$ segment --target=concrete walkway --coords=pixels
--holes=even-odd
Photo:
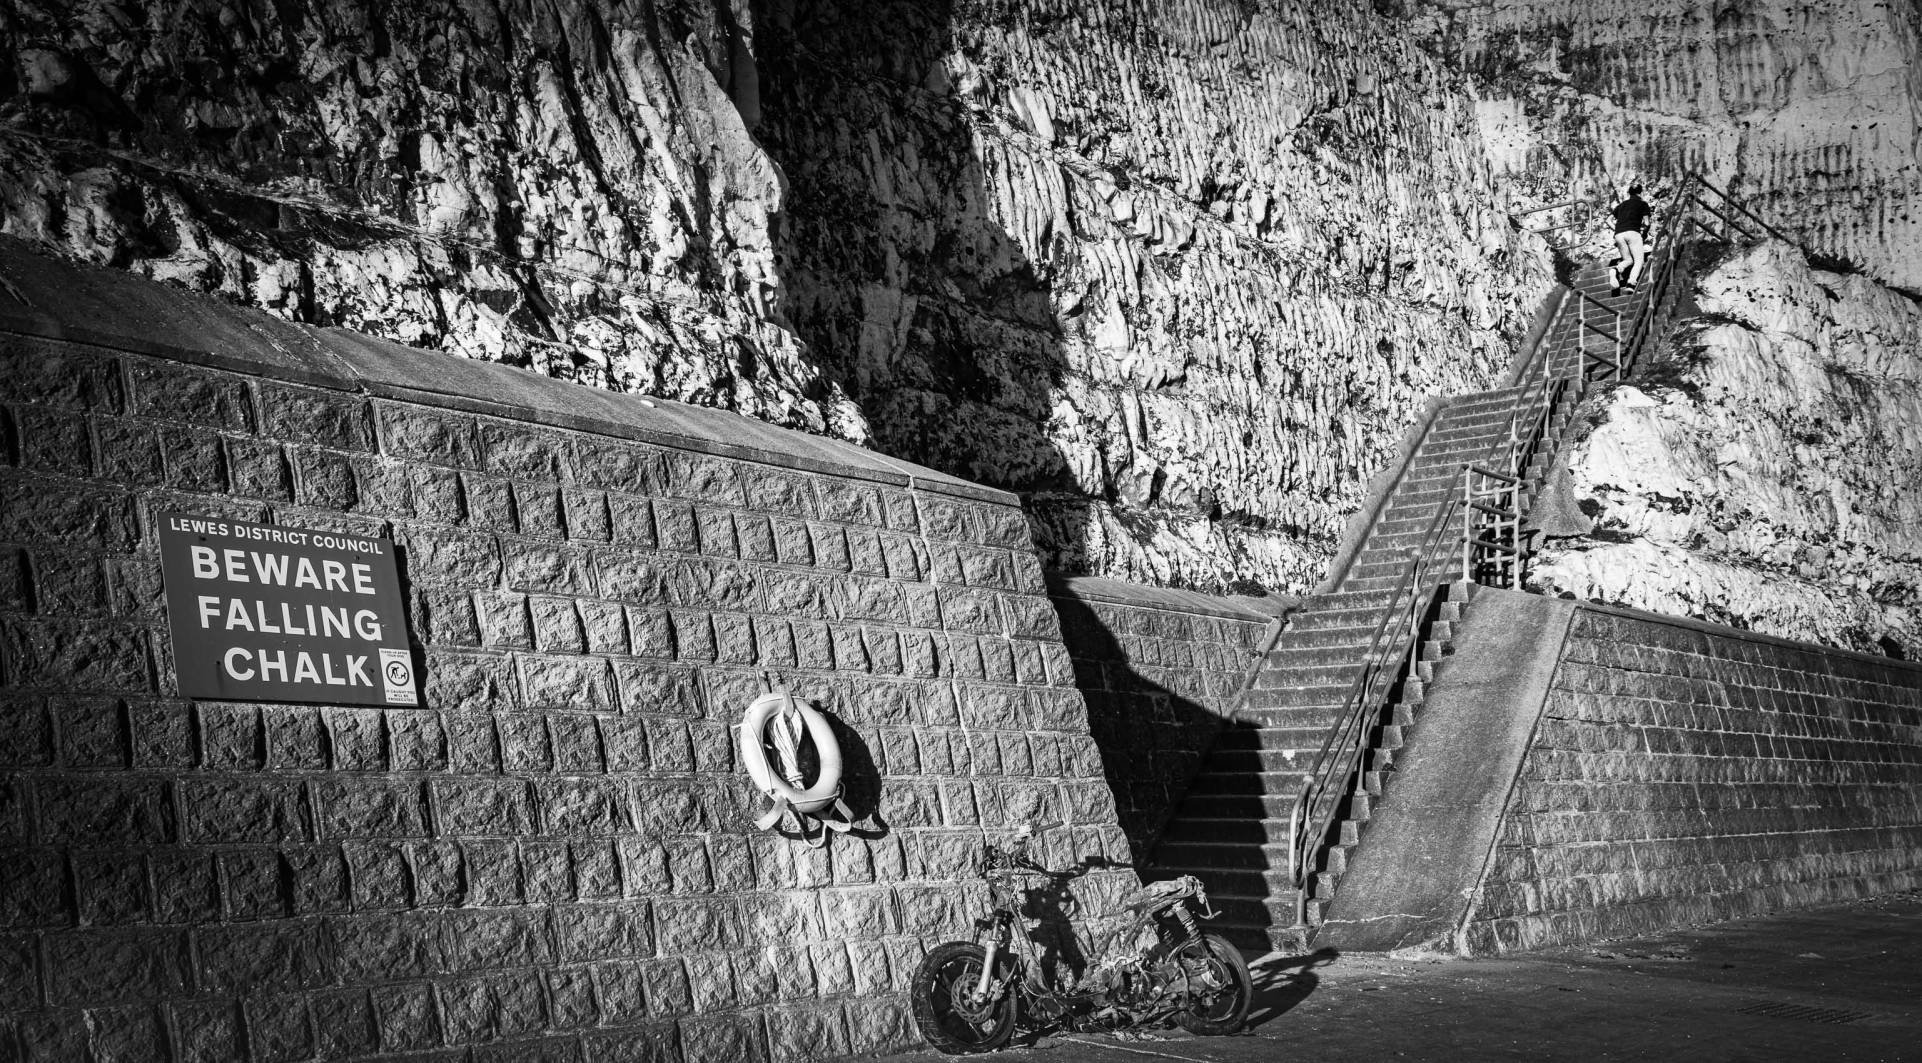
[[[1682,1061],[1693,1063],[1763,1063],[1767,1061],[1922,1061],[1922,891],[1572,950],[1481,960],[1396,959],[1381,955],[1266,956],[1254,966],[1258,995],[1252,1034],[1204,1039],[1169,1029],[1131,1037],[1053,1034],[987,1058],[1008,1063],[1247,1063],[1298,1059],[1324,1063],[1389,1060]],[[928,1063],[950,1057],[926,1051],[891,1057],[890,1063]]]

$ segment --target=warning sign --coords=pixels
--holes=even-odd
[[[405,608],[399,585],[391,540],[182,514],[160,516],[160,546],[165,592],[181,694],[197,698],[386,705],[418,705],[412,658],[408,650]]]

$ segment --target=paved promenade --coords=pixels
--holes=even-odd
[[[1573,1061],[1687,1060],[1691,1063],[1766,1063],[1770,1061],[1922,1061],[1922,892],[1904,894],[1584,948],[1489,960],[1398,959],[1374,955],[1263,958],[1254,968],[1259,992],[1252,1034],[1202,1039],[1171,1029],[1134,1037],[1051,1035],[990,1057],[1004,1063],[1246,1063],[1300,1059],[1323,1063],[1390,1060]],[[892,1058],[900,1063],[926,1063],[947,1057],[927,1051]]]

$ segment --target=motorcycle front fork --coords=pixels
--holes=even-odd
[[[974,993],[974,1000],[986,1002],[993,987],[995,965],[1000,952],[1004,948],[1008,938],[1008,918],[1005,913],[997,912],[994,927],[985,948],[982,967]]]

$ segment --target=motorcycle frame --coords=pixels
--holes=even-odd
[[[1090,1003],[1093,997],[1062,990],[1042,980],[1054,980],[1029,962],[1038,949],[1019,910],[1026,901],[1027,890],[1018,881],[1022,875],[1050,876],[1056,874],[1039,868],[1020,868],[1018,861],[1026,859],[1026,839],[1007,852],[1008,866],[983,868],[990,892],[990,916],[977,922],[976,944],[983,944],[984,954],[981,973],[975,988],[975,1000],[989,1000],[997,982],[994,969],[1005,953],[1010,967],[1003,986],[1005,991],[1040,999],[1061,1007],[1064,1015],[1072,1007]],[[1201,934],[1195,914],[1188,909],[1188,897],[1179,897],[1162,907],[1137,912],[1128,934],[1137,938],[1144,929],[1156,929],[1157,914],[1180,912],[1176,919],[1186,937],[1182,947],[1201,941]],[[997,872],[1007,880],[996,882]],[[1013,940],[1018,933],[1019,947]]]

